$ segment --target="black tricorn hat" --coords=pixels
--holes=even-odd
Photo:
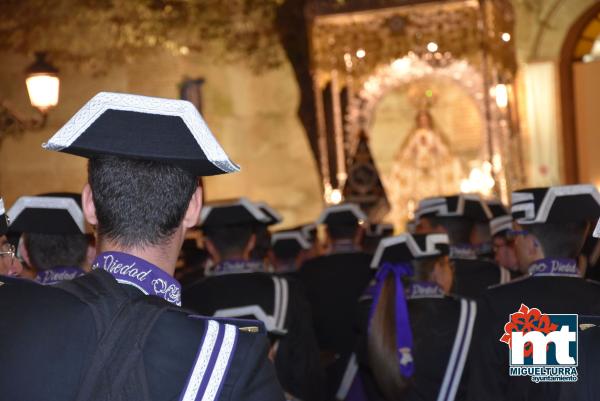
[[[493,219],[501,216],[505,216],[509,214],[509,213],[506,207],[500,200],[494,199],[495,200],[490,200],[486,201],[488,207],[491,213]]]
[[[360,207],[360,206],[354,203],[343,203],[338,205],[330,206],[324,210],[317,221],[317,224],[324,224],[328,226],[341,225],[349,226],[360,225],[367,221],[367,217]]]
[[[479,195],[473,194],[461,194],[457,195],[427,198],[420,201],[417,209],[415,212],[415,217],[417,220],[423,217],[431,216],[440,217],[450,217],[463,218],[475,221],[488,222],[493,216],[486,203]]]
[[[596,220],[600,215],[600,193],[593,185],[582,184],[578,185],[570,185],[524,189],[513,192],[511,213],[514,220],[521,225],[576,222]]]
[[[258,206],[246,198],[243,197],[238,199],[214,202],[204,206],[201,212],[200,221],[200,227],[203,228],[211,227],[232,226],[249,225],[266,224],[271,220]]]
[[[317,225],[314,223],[308,223],[295,228],[299,230],[300,230],[309,243],[314,244],[317,238]]]
[[[368,237],[379,238],[392,236],[394,232],[394,225],[387,223],[369,223],[365,231],[365,235]]]
[[[9,210],[8,214],[10,222],[9,228],[9,232],[28,233],[53,234],[85,234],[85,221],[82,209],[73,196],[23,196],[18,199]]]
[[[311,249],[311,244],[305,237],[301,231],[295,230],[290,231],[282,231],[276,232],[271,235],[271,247],[276,256],[283,255],[297,254],[303,250]]]
[[[187,169],[198,176],[207,176],[239,171],[239,167],[231,161],[213,135],[198,111],[192,103],[182,100],[160,98],[121,93],[100,92],[89,101],[53,136],[42,146],[46,149],[68,153],[88,158],[103,155],[113,155],[129,158],[156,161],[172,164]]]
[[[273,208],[268,204],[265,202],[255,202],[255,205],[267,216],[268,220],[269,221],[265,224],[268,225],[273,225],[281,223],[283,221],[283,217]]]
[[[490,230],[490,234],[493,236],[497,235],[504,234],[509,230],[513,229],[513,220],[511,215],[504,215],[495,218],[491,220],[489,224]]]
[[[436,233],[434,234],[410,234],[406,233],[397,236],[385,238],[380,241],[373,258],[371,262],[371,267],[377,269],[382,264],[386,262],[393,263],[406,263],[418,259],[445,255],[449,255],[449,239],[447,234]]]

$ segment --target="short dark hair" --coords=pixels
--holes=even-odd
[[[474,223],[473,221],[460,217],[446,217],[428,216],[423,218],[429,219],[432,227],[441,226],[446,230],[451,244],[463,244],[470,243],[471,235]]]
[[[183,220],[193,194],[199,185],[199,180],[192,172],[176,166],[160,162],[125,158],[113,156],[101,156],[89,159],[88,170],[88,180],[92,190],[98,223],[97,232],[99,236],[104,236],[124,247],[141,247],[159,245],[171,236]]]
[[[359,228],[359,225],[351,225],[353,224],[341,225],[338,224],[334,225],[327,225],[327,232],[329,236],[332,240],[354,239]]]
[[[267,257],[268,253],[271,248],[271,235],[266,225],[260,225],[255,227],[256,243],[252,251],[251,256],[254,260],[263,260]]]
[[[204,236],[210,240],[223,259],[234,257],[242,253],[245,249],[251,237],[255,232],[255,228],[251,225],[237,225],[233,226],[222,226],[208,227],[204,228]]]
[[[556,258],[577,258],[579,255],[585,241],[585,236],[588,230],[590,224],[587,222],[570,222],[566,223],[551,223],[537,224],[524,226],[524,229],[534,235],[542,247],[545,257]]]
[[[28,233],[24,235],[24,243],[32,266],[38,270],[45,270],[57,267],[81,267],[86,258],[87,248],[89,241],[85,234],[52,234]]]

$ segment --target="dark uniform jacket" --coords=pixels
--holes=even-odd
[[[562,383],[560,401],[568,401],[572,400],[583,401],[589,401],[600,400],[600,382],[599,378],[600,366],[600,317],[595,318],[592,327],[582,325],[587,319],[580,317],[579,322],[580,326],[578,338],[579,353],[577,371],[578,369],[578,380],[574,383]]]
[[[511,275],[509,270],[500,267],[492,261],[486,258],[478,257],[473,248],[467,247],[451,247],[451,258],[455,272],[452,293],[461,296],[475,299],[481,295],[489,286],[505,283],[511,281]]]
[[[466,396],[466,387],[468,372],[467,361],[474,323],[477,312],[475,302],[452,296],[428,297],[407,300],[408,311],[414,346],[412,353],[414,361],[415,371],[412,377],[413,384],[406,393],[402,401],[449,400],[464,400]],[[359,366],[357,381],[361,379],[364,397],[370,401],[385,401],[384,397],[377,387],[377,383],[369,366],[369,361],[367,344],[369,312],[372,304],[372,297],[366,296],[361,299],[359,310],[359,322],[361,332],[357,346],[356,358]],[[445,396],[438,399],[442,391]],[[346,399],[353,399],[349,393]]]
[[[356,342],[356,332],[355,327],[357,302],[372,278],[374,273],[369,267],[372,256],[362,252],[346,252],[344,253],[334,253],[305,261],[299,272],[299,277],[304,285],[311,306],[315,329],[322,356],[322,361],[326,369],[328,385],[328,393],[331,397],[338,389],[345,369]]]
[[[99,339],[90,307],[71,294],[54,286],[43,286],[18,280],[1,278],[0,295],[0,400],[14,400],[31,401],[74,400]],[[160,316],[149,333],[142,350],[143,364],[148,393],[151,400],[179,400],[195,365],[200,346],[205,344],[202,337],[210,322],[206,319],[191,318],[185,313],[169,309]],[[240,330],[237,334],[237,342],[230,358],[228,370],[221,382],[219,400],[283,401],[283,394],[276,379],[273,367],[267,358],[268,343],[265,336]],[[145,302],[151,298],[162,302],[157,297],[143,295],[138,289],[129,285],[119,284],[113,284],[130,298]],[[74,280],[85,280],[87,275]],[[106,369],[119,369],[117,365]],[[226,325],[219,323],[221,329]],[[101,270],[100,274],[109,275]]]
[[[488,401],[505,400],[515,401],[524,400],[552,401],[558,399],[560,383],[533,383],[529,377],[510,377],[509,372],[509,350],[508,345],[499,341],[504,332],[504,326],[510,319],[509,315],[518,311],[522,303],[530,308],[538,308],[543,314],[567,314],[600,315],[600,284],[576,277],[554,276],[525,276],[509,283],[491,288],[485,292],[478,304],[478,311],[471,355],[471,364],[468,399],[472,401],[484,400]]]
[[[298,282],[288,277],[260,272],[241,272],[236,273],[235,269],[227,273],[213,275],[183,289],[183,305],[207,316],[246,318],[257,319],[263,321],[273,340],[276,347],[275,368],[280,382],[286,392],[305,401],[321,400],[323,396],[324,374],[320,365],[317,345],[312,324],[311,312],[303,292]]]

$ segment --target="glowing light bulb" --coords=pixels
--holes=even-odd
[[[45,75],[40,74],[40,75],[31,76],[26,79],[26,84],[32,106],[33,106],[43,111],[49,110],[48,109],[57,105],[59,96],[59,78],[55,76]]]
[[[499,84],[495,86],[494,93],[495,99],[497,104],[499,108],[506,108],[508,104],[508,90],[506,85],[504,84]]]
[[[333,189],[331,193],[330,198],[331,203],[336,205],[341,203],[343,198],[342,193],[340,189]]]
[[[438,50],[438,46],[437,43],[433,42],[429,42],[427,45],[427,50],[432,53],[436,52]]]

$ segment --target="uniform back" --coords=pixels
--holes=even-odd
[[[0,367],[11,370],[1,375],[0,386],[3,390],[0,399],[13,400],[56,400],[75,399],[78,394],[100,340],[93,312],[89,306],[74,296],[57,287],[36,285],[27,283],[8,283],[0,287],[0,333],[4,333],[0,342]],[[208,324],[206,319],[190,318],[184,311],[168,310],[156,320],[144,343],[141,361],[147,387],[135,391],[139,399],[166,400],[179,398],[191,373]],[[218,400],[263,399],[280,400],[281,391],[273,380],[273,371],[265,356],[268,349],[266,338],[261,335],[238,331],[237,342],[229,364],[230,374],[225,375]],[[118,285],[131,300],[151,301],[134,287]],[[262,384],[248,391],[250,382]],[[36,360],[35,371],[31,369],[31,360]]]
[[[590,281],[574,277],[550,276],[520,278],[507,284],[492,287],[484,293],[479,303],[478,321],[474,332],[471,376],[469,386],[469,400],[501,400],[516,399],[520,396],[527,395],[527,400],[558,400],[560,383],[533,383],[529,377],[512,377],[508,375],[509,363],[509,351],[507,346],[498,340],[504,332],[504,326],[509,319],[511,314],[517,312],[522,304],[538,309],[547,314],[565,314],[600,315],[600,283]]]
[[[337,353],[350,353],[354,345],[354,325],[356,321],[356,305],[360,297],[365,290],[373,276],[373,272],[369,266],[372,256],[361,252],[349,252],[322,256],[306,261],[299,271],[299,278],[303,283],[311,306],[317,338],[320,349]]]

